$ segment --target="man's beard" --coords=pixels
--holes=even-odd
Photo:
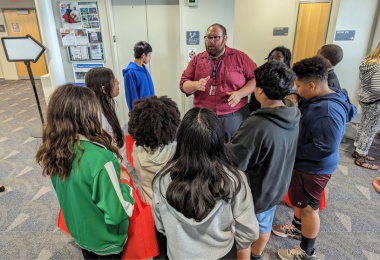
[[[217,57],[221,55],[223,51],[225,46],[223,45],[218,48],[217,46],[214,46],[214,49],[210,49],[210,48],[206,46],[206,50],[210,56],[215,57]]]

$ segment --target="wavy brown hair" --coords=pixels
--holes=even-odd
[[[80,142],[79,135],[82,135],[90,141],[96,142],[103,145],[109,150],[121,158],[117,148],[113,145],[111,136],[103,130],[100,121],[102,109],[93,91],[84,87],[67,84],[56,89],[51,96],[47,110],[47,122],[43,129],[42,142],[36,155],[36,162],[43,167],[42,175],[52,177],[58,173],[61,180],[65,180],[69,177],[73,162],[76,156],[74,145],[76,142],[81,152],[78,162],[78,171],[79,169],[79,162],[85,150],[81,147]]]
[[[103,113],[108,122],[112,128],[114,135],[114,141],[116,145],[120,148],[124,146],[124,134],[122,130],[118,119],[115,110],[116,104],[115,100],[111,96],[111,91],[113,87],[115,81],[117,81],[111,69],[103,67],[98,67],[92,69],[86,73],[85,80],[85,85],[94,91],[97,98],[102,108]],[[103,91],[104,88],[105,94]]]
[[[145,145],[153,150],[161,145],[166,145],[175,140],[177,129],[180,123],[180,112],[176,103],[171,99],[166,96],[159,97],[155,96],[151,96],[144,99],[135,100],[133,103],[133,108],[129,113],[128,132],[135,141],[136,139],[136,145],[141,146]]]

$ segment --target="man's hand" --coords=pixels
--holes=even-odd
[[[380,177],[376,177],[372,184],[376,192],[380,194]]]
[[[128,180],[129,182],[130,180],[130,178],[128,173],[121,169],[120,170],[120,178],[124,178]]]
[[[285,97],[286,98],[292,100],[298,107],[298,95],[296,94],[291,94]]]
[[[239,91],[234,91],[232,92],[225,92],[230,96],[228,100],[228,104],[232,107],[236,106],[240,101],[242,97],[242,96]]]
[[[210,76],[207,77],[202,79],[200,79],[197,83],[197,90],[200,91],[205,91],[205,86],[207,83],[207,82],[210,78]]]

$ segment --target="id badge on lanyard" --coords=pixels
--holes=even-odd
[[[222,60],[224,56],[224,53],[222,57],[220,60],[216,69],[217,70],[215,70],[211,60],[211,58],[209,55],[210,62],[212,69],[212,77],[213,81],[211,86],[210,87],[209,95],[214,96],[216,95],[217,84],[216,83],[216,75]]]

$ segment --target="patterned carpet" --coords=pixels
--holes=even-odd
[[[30,81],[8,81],[0,80],[0,184],[6,186],[6,192],[0,193],[0,259],[82,259],[79,248],[71,238],[56,228],[59,205],[52,185],[49,179],[41,176],[41,169],[35,162],[34,156],[41,140],[30,137],[30,132],[41,124],[36,103]],[[371,171],[355,166],[350,156],[353,149],[353,139],[356,129],[355,125],[348,124],[346,132],[346,138],[342,141],[340,153],[341,157],[339,165],[327,187],[327,207],[320,213],[321,219],[321,230],[316,243],[316,247],[318,259],[380,259],[380,196],[373,190],[371,183],[374,178],[379,175],[379,171]],[[298,244],[297,240],[280,238],[272,235],[270,240],[265,250],[265,259],[278,259],[276,251],[281,248],[291,248]],[[280,224],[292,220],[292,210],[288,207],[282,204],[278,206],[273,224]],[[44,99],[40,81],[36,81],[42,109],[46,111],[46,104]],[[380,148],[379,143],[377,139],[370,152],[372,156],[380,159]],[[133,170],[132,175],[136,183],[136,176]]]

